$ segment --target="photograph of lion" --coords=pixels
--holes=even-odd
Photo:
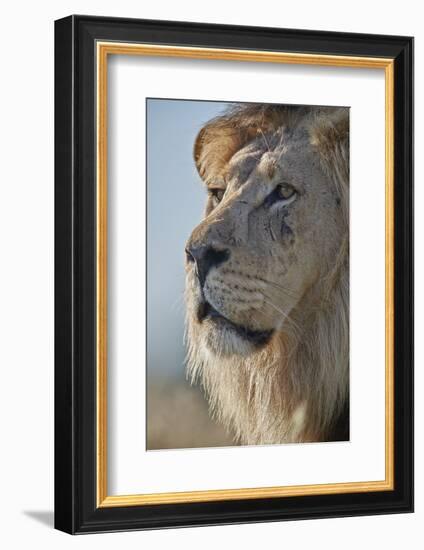
[[[260,445],[349,440],[349,108],[233,103],[224,106],[219,114],[204,122],[194,138],[194,164],[207,194],[202,220],[195,222],[185,244],[185,317],[186,375],[193,388],[200,387],[207,403],[208,420],[225,430],[225,438],[209,445]],[[171,448],[170,444],[151,443],[147,448]],[[199,440],[184,446],[208,446]]]

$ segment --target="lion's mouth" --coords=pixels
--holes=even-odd
[[[199,306],[197,314],[198,321],[201,323],[207,319],[219,327],[221,326],[234,331],[239,336],[248,341],[256,347],[261,347],[267,344],[270,340],[274,331],[272,330],[253,330],[241,325],[235,323],[224,316],[218,311],[207,301],[203,301]]]

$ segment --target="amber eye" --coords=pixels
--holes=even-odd
[[[264,202],[264,206],[268,208],[277,203],[283,206],[289,205],[295,200],[298,193],[296,189],[292,185],[285,183],[281,183],[275,187],[271,193],[267,196]]]
[[[225,193],[225,189],[219,188],[210,188],[209,191],[210,196],[211,196],[216,204],[220,203],[222,200]]]
[[[279,184],[276,188],[277,194],[278,192],[278,197],[282,200],[287,200],[291,198],[295,195],[296,191],[291,185],[284,183],[283,184]]]

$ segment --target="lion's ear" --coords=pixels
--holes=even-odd
[[[336,108],[332,113],[324,112],[318,115],[314,121],[311,131],[311,142],[320,152],[323,156],[327,157],[337,150],[342,151],[347,155],[349,144],[349,108]]]
[[[200,176],[202,175],[201,172],[200,165],[202,152],[204,144],[205,143],[203,143],[206,132],[206,127],[203,127],[199,132],[196,137],[194,145],[193,154],[194,159],[197,170]]]
[[[321,159],[322,165],[330,178],[334,181],[338,195],[342,202],[347,224],[349,212],[348,206],[349,202],[349,108],[337,108],[330,112],[319,114],[313,122],[311,129],[311,144],[316,147]]]
[[[245,140],[246,131],[228,124],[225,117],[221,117],[212,121],[203,127],[198,134],[195,141],[193,154],[196,167],[201,178],[206,182],[218,178],[222,175],[229,160],[240,147]]]

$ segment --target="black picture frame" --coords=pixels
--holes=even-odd
[[[55,528],[72,534],[139,529],[240,523],[408,512],[413,511],[413,39],[409,37],[372,35],[285,29],[184,23],[72,15],[55,22]],[[386,58],[394,59],[394,284],[394,490],[386,491],[139,506],[97,507],[96,489],[96,161],[95,44],[98,40],[286,52]]]

